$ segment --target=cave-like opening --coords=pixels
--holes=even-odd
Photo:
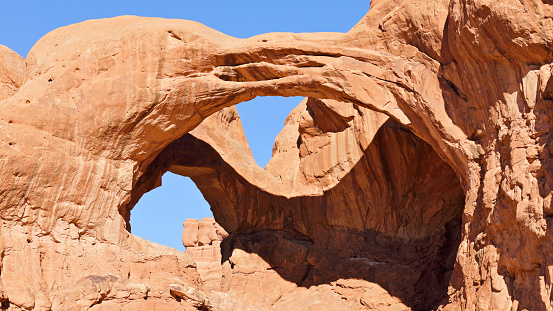
[[[186,250],[181,241],[182,222],[187,219],[201,219],[205,217],[214,217],[208,203],[192,179],[181,173],[177,174],[168,171],[163,173],[161,186],[150,190],[144,193],[132,208],[130,225],[132,234],[156,243],[172,247],[182,251]],[[276,137],[281,130],[288,115],[302,99],[297,97],[259,97],[253,100],[236,105],[236,109],[240,112],[240,118],[243,130],[248,140],[250,149],[257,164],[262,167],[271,159],[273,145]],[[162,169],[170,169],[166,162]]]
[[[325,191],[318,195],[299,194],[289,198],[274,189],[288,190],[272,172],[259,168],[253,161],[235,107],[227,108],[206,119],[199,127],[168,145],[150,164],[133,189],[132,203],[157,185],[161,175],[168,171],[191,178],[212,208],[216,219],[231,235],[224,245],[223,259],[246,253],[259,257],[260,266],[279,267],[274,273],[301,288],[329,284],[340,280],[359,279],[367,286],[377,284],[412,308],[422,310],[437,306],[446,293],[460,237],[461,213],[464,203],[464,193],[452,168],[440,159],[432,147],[394,120],[386,120],[368,110],[335,102],[307,102],[299,108],[304,110],[299,123],[288,123],[302,139],[289,140],[295,142],[289,152],[301,157],[303,150],[314,150],[303,154],[307,164],[333,160],[347,168],[342,171],[329,171],[322,167],[322,173],[340,178],[323,184]],[[295,254],[298,249],[304,250],[304,256],[292,265],[273,254]],[[300,168],[302,177],[311,172],[316,178],[320,172],[307,165]],[[355,155],[350,158],[330,157],[338,152]],[[229,274],[240,273],[240,265],[231,265]],[[357,140],[371,136],[362,147]],[[248,281],[236,281],[237,290]],[[274,169],[282,171],[287,168],[281,165]],[[308,144],[321,141],[312,148]],[[277,189],[270,183],[276,180]],[[354,147],[363,149],[353,153]]]

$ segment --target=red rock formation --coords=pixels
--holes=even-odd
[[[201,279],[208,288],[218,291],[222,291],[223,272],[221,259],[222,259],[220,244],[222,240],[228,236],[228,233],[210,217],[206,217],[199,221],[192,219],[187,219],[184,223],[184,228],[182,238],[183,244],[186,248],[186,253],[197,263],[197,269]],[[192,242],[196,239],[195,243]]]
[[[193,22],[152,18],[125,17],[84,22],[52,31],[36,44],[25,61],[4,46],[0,50],[0,259],[0,299],[4,310],[137,310],[141,309],[306,310],[413,309],[474,310],[551,310],[552,287],[551,228],[553,178],[551,136],[553,8],[551,1],[373,0],[366,16],[347,34],[269,34],[238,40]],[[211,205],[215,218],[230,234],[222,243],[221,287],[214,288],[202,281],[196,262],[186,254],[134,237],[129,231],[130,211],[142,194],[159,185],[162,173],[169,170],[192,178]],[[309,97],[293,111],[275,144],[273,158],[264,171],[253,160],[233,105],[258,96],[302,96]],[[199,232],[186,244],[207,243],[213,236]]]

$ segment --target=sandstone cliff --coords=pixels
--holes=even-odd
[[[194,22],[128,16],[80,23],[55,30],[36,43],[25,61],[6,47],[0,47],[0,308],[7,310],[330,310],[430,310],[551,310],[553,282],[552,232],[553,150],[550,126],[553,100],[553,5],[551,1],[419,0],[373,0],[366,16],[348,33],[291,34],[275,33],[244,39],[233,38]],[[132,208],[144,193],[159,185],[162,173],[169,171],[191,177],[208,201],[218,222],[230,235],[221,242],[220,284],[216,276],[206,283],[200,265],[187,254],[132,236],[129,223]],[[255,164],[233,105],[260,96],[303,96],[307,98],[291,113],[274,146],[273,158],[264,170]]]

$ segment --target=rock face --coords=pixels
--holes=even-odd
[[[196,262],[199,275],[205,286],[211,289],[218,291],[222,290],[223,271],[221,261],[222,257],[221,252],[221,241],[228,236],[228,233],[210,217],[206,217],[199,221],[195,219],[187,219],[183,224],[184,227],[182,237],[183,244],[186,248],[186,253]]]
[[[295,34],[277,33],[237,40],[195,22],[130,16],[79,23],[52,31],[35,45],[25,60],[3,46],[0,50],[0,303],[3,310],[432,310],[551,310],[553,279],[553,193],[553,149],[551,130],[553,95],[553,5],[551,1],[415,0],[373,0],[366,16],[348,33]],[[185,223],[183,241],[191,250],[184,253],[133,236],[130,232],[130,211],[143,194],[161,184],[161,175],[168,171],[191,177],[210,204],[217,222],[230,234],[220,244],[220,260],[215,250],[220,238],[213,222]],[[258,96],[305,96],[305,100],[292,112],[274,144],[273,157],[264,170],[254,163],[234,105]],[[202,261],[215,264],[202,271]],[[204,271],[219,271],[207,278]]]

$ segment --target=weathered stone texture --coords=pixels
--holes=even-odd
[[[26,60],[0,45],[0,307],[9,310],[330,310],[428,310],[551,310],[552,278],[553,153],[551,129],[553,97],[553,4],[549,1],[420,0],[373,0],[366,16],[348,33],[293,34],[273,32],[246,39],[233,38],[194,22],[128,16],[84,22],[54,30],[34,45]],[[214,222],[184,222],[183,243],[192,250],[183,253],[130,235],[130,211],[143,194],[159,185],[162,174],[168,171],[191,177],[211,205],[216,221],[230,234],[221,243]],[[273,157],[264,170],[255,164],[233,105],[260,96],[306,96],[288,118],[274,145]]]

